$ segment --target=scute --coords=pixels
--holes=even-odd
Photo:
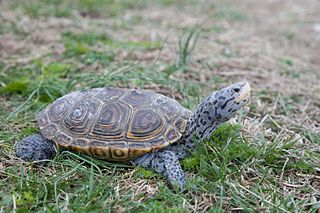
[[[103,102],[107,102],[111,100],[116,100],[123,96],[126,92],[126,90],[125,89],[115,88],[111,88],[107,87],[105,88],[99,89],[99,91],[96,95],[95,93],[95,98],[99,100],[102,100]]]
[[[152,100],[154,96],[154,94],[152,93],[139,90],[130,90],[132,91],[128,91],[124,97],[122,98],[123,102],[124,102],[133,107],[143,106],[147,103],[150,103]]]
[[[59,144],[64,145],[62,146],[66,146],[72,142],[72,138],[70,136],[63,132],[59,132],[55,138],[54,140]]]
[[[157,137],[158,137],[165,127],[166,123],[159,114],[152,109],[147,108],[147,109],[144,108],[136,110],[133,114],[133,117],[130,124],[129,123],[129,128],[127,133],[126,138],[130,140],[134,140],[143,141],[153,139]]]
[[[59,145],[70,149],[97,157],[113,161],[129,161],[143,154],[163,148],[179,140],[186,129],[190,115],[190,111],[181,106],[178,102],[159,94],[147,91],[116,88],[99,88],[89,90],[74,92],[60,98],[54,102],[41,112],[37,114],[36,119],[43,135],[47,138],[53,140]]]
[[[102,106],[100,112],[98,112],[94,123],[92,128],[90,132],[90,136],[94,138],[108,140],[124,140],[125,131],[126,125],[125,125],[127,120],[130,116],[131,112],[131,108],[128,106],[120,102],[108,102]]]
[[[173,100],[166,97],[160,96],[159,97],[155,99],[155,106],[157,106],[164,114],[167,118],[167,119],[171,120],[178,112],[179,114],[179,108],[181,108],[181,105],[177,102]]]
[[[61,120],[63,121],[63,124],[65,128],[69,133],[74,134],[81,135],[85,135],[88,133],[89,129],[90,123],[94,117],[98,109],[99,104],[100,103],[90,99],[85,99],[87,100],[82,100],[78,102],[70,109],[65,117],[60,119]],[[53,109],[51,108],[50,112]]]
[[[57,101],[52,104],[51,109],[49,112],[50,117],[52,121],[59,121],[65,115],[67,111],[69,106],[69,102],[68,99],[63,99],[58,101]]]

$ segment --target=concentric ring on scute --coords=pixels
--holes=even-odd
[[[57,100],[41,112],[37,114],[36,119],[43,135],[47,138],[53,140],[58,144],[69,149],[112,161],[129,161],[143,154],[161,149],[179,140],[182,134],[186,130],[190,112],[175,101],[156,93],[145,91],[116,88],[96,88],[98,89],[85,90],[71,93]]]
[[[120,102],[109,102],[102,107],[89,134],[91,137],[101,139],[124,140],[124,136],[126,124],[126,119],[130,118],[131,112],[131,108],[124,104]]]
[[[152,109],[138,109],[133,113],[133,117],[131,122],[129,126],[129,129],[127,133],[126,138],[138,141],[149,140],[158,137],[159,133],[161,133],[166,123],[165,122],[160,116],[158,113],[157,113]]]
[[[90,120],[94,118],[94,115],[98,108],[98,104],[96,103],[92,100],[88,99],[89,100],[83,100],[74,105],[67,115],[64,119],[64,125],[65,127],[70,133],[79,135],[83,135],[87,134],[89,128],[89,124]]]
[[[50,123],[42,128],[42,132],[43,136],[51,140],[54,140],[57,135],[57,134],[59,130],[59,129],[58,125],[57,125],[53,123]]]
[[[70,106],[68,99],[64,98],[56,101],[51,105],[49,112],[49,116],[52,121],[58,121],[62,119]]]
[[[179,103],[174,100],[168,98],[164,96],[159,96],[159,98],[155,99],[155,106],[159,108],[167,118],[167,119],[172,120],[174,116],[178,113],[179,113],[179,108],[181,108],[181,106]]]
[[[59,132],[56,137],[55,140],[58,143],[63,146],[69,146],[67,145],[71,143],[73,139],[70,136],[63,132]]]

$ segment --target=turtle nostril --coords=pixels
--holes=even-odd
[[[240,90],[240,88],[234,88],[235,93],[236,92],[239,92]]]

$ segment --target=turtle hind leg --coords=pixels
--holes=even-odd
[[[51,141],[45,138],[43,135],[39,134],[34,134],[32,135],[24,138],[16,144],[16,156],[26,161],[36,161],[52,159],[56,154],[56,148],[55,144]]]
[[[159,151],[152,153],[147,154],[142,156],[138,158],[134,161],[134,164],[145,168],[152,169],[156,172],[165,176],[170,186],[175,189],[176,189],[177,186],[179,189],[183,189],[186,182],[185,179],[184,171],[183,171],[179,162],[178,158],[174,152],[167,150],[162,150],[164,151]]]

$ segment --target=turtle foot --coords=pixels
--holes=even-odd
[[[16,146],[16,156],[26,161],[38,161],[52,159],[56,154],[56,148],[54,143],[46,138],[40,134],[34,134],[32,135],[27,137],[18,142]]]

